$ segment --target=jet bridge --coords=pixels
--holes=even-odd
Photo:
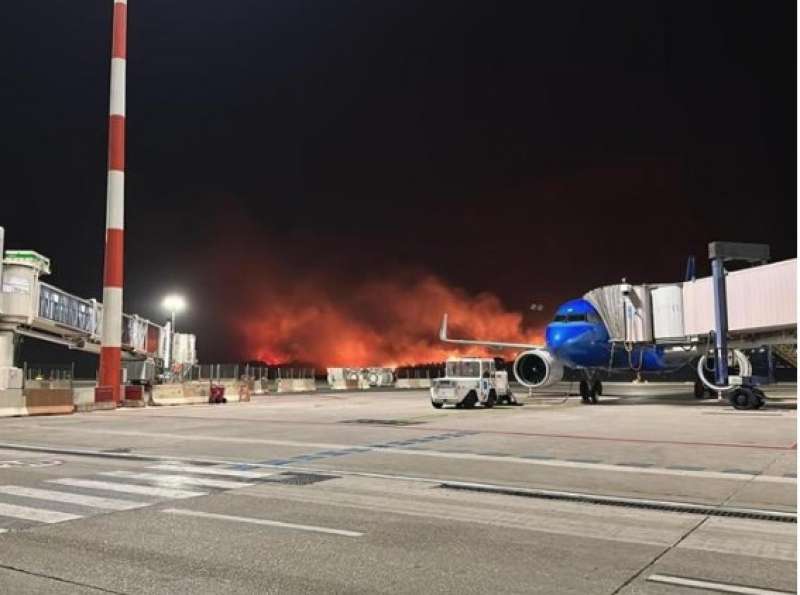
[[[34,251],[22,250],[7,250],[3,259],[2,274],[2,292],[0,296],[0,329],[85,351],[99,353],[100,349],[103,312],[103,304],[97,300],[80,298],[41,280],[41,277],[50,273],[50,260]],[[124,314],[122,322],[122,350],[130,358],[163,358],[169,347],[169,327],[159,325],[136,315]]]
[[[678,283],[658,284],[638,284],[622,283],[593,289],[584,296],[597,310],[609,331],[610,340],[618,343],[693,344],[705,343],[716,326],[713,276]],[[729,344],[741,348],[772,344],[776,345],[797,344],[797,314],[795,301],[797,293],[797,259],[781,261],[725,273]]]

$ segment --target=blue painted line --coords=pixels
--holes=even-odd
[[[731,469],[725,469],[721,471],[724,473],[738,474],[761,475],[761,471],[745,470],[733,468]]]
[[[673,465],[675,466],[668,466],[665,468],[675,470],[696,471],[703,471],[707,469],[705,467],[693,466]]]
[[[538,455],[532,454],[534,455],[522,455],[522,458],[534,459],[545,460],[553,460],[556,458],[554,457],[542,455]]]
[[[615,463],[615,465],[620,466],[628,467],[645,468],[654,467],[654,464],[647,463],[629,462],[624,462],[620,463]],[[599,460],[595,462],[600,462]]]

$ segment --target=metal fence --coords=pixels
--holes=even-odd
[[[284,367],[278,366],[273,367],[255,366],[244,364],[220,364],[208,364],[189,366],[184,366],[179,375],[178,381],[201,381],[205,380],[214,381],[248,379],[256,381],[269,381],[281,379],[313,379],[315,375],[315,368]]]
[[[23,382],[25,387],[35,383],[56,383],[71,386],[74,380],[74,371],[75,367],[74,363],[66,364],[30,364],[24,361],[23,366]]]
[[[411,366],[404,366],[398,367],[395,371],[396,378],[401,379],[414,379],[437,378],[445,376],[445,367],[443,363],[430,363]]]

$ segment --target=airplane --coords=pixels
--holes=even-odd
[[[528,388],[542,388],[561,381],[564,374],[564,366],[583,370],[585,377],[580,383],[580,394],[584,404],[596,404],[603,390],[599,374],[600,370],[633,370],[638,372],[671,371],[688,364],[699,356],[697,348],[690,346],[680,348],[656,344],[621,346],[611,341],[609,333],[598,312],[588,300],[580,298],[570,300],[559,306],[552,321],[546,327],[544,345],[450,338],[447,333],[448,317],[444,314],[439,337],[443,342],[466,345],[484,346],[497,349],[521,349],[513,365],[513,372],[519,383]],[[704,394],[701,387],[699,396],[695,389],[695,394],[699,399]]]
[[[694,393],[695,398],[726,394],[732,406],[739,410],[759,409],[766,403],[766,396],[759,386],[775,381],[771,369],[766,376],[754,376],[752,364],[743,350],[774,346],[780,350],[797,344],[796,277],[797,259],[769,263],[769,245],[711,241],[709,248],[713,276],[699,279],[695,277],[694,257],[689,258],[684,283],[632,285],[622,278],[622,283],[594,289],[581,298],[562,303],[546,328],[544,345],[468,339],[450,339],[447,334],[447,313],[443,319],[439,339],[450,343],[522,350],[513,363],[513,373],[521,385],[533,389],[551,385],[563,379],[565,365],[583,371],[584,379],[579,384],[583,403],[597,403],[603,389],[599,371],[668,372],[693,364],[696,371]],[[726,272],[725,262],[746,262],[749,267]],[[713,365],[718,353],[728,353],[719,366]],[[738,368],[736,376],[729,376],[728,367]],[[796,356],[784,360],[796,367]],[[707,379],[713,367],[714,382]]]

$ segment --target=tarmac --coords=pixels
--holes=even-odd
[[[653,593],[793,593],[796,589],[796,385],[779,385],[766,392],[771,401],[760,411],[735,411],[722,401],[693,399],[689,384],[607,384],[599,405],[584,405],[559,387],[545,394],[517,393],[523,405],[470,410],[432,409],[427,391],[380,391],[260,396],[247,403],[124,409],[63,416],[0,419],[0,592],[7,593]]]

